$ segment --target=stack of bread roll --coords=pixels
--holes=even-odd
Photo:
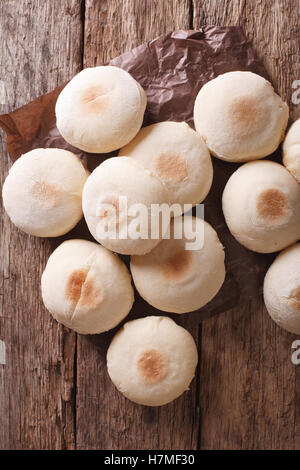
[[[276,259],[266,275],[264,293],[267,309],[274,320],[289,331],[300,333],[300,245],[296,243],[300,237],[300,126],[295,122],[284,141],[284,166],[268,160],[258,160],[272,153],[283,140],[288,119],[288,107],[275,92],[267,80],[251,72],[231,72],[219,76],[202,87],[195,101],[194,112],[195,131],[184,122],[161,122],[141,129],[147,100],[145,92],[137,81],[121,68],[109,66],[84,69],[66,85],[57,99],[56,108],[57,128],[68,143],[89,153],[108,153],[119,149],[119,155],[105,160],[90,174],[80,159],[73,153],[59,149],[35,149],[20,157],[12,167],[3,186],[4,207],[12,222],[28,234],[43,237],[55,237],[65,234],[75,226],[83,215],[95,242],[75,239],[65,241],[50,256],[42,276],[42,295],[45,306],[57,321],[81,334],[97,334],[114,328],[128,315],[134,302],[133,280],[136,290],[150,305],[164,312],[183,314],[200,309],[218,293],[225,279],[225,257],[224,250],[213,227],[200,218],[184,214],[187,205],[192,207],[204,201],[212,185],[213,169],[210,154],[227,162],[247,162],[239,167],[227,181],[222,200],[224,216],[229,229],[236,240],[250,250],[267,253],[285,249]],[[172,401],[188,389],[197,365],[197,348],[191,335],[168,317],[147,316],[124,324],[113,339],[107,353],[108,372],[115,386],[131,401],[150,406],[158,406]],[[128,237],[127,228],[136,215],[128,211],[128,207],[136,204],[142,205],[148,210],[139,216],[136,232],[140,234],[141,226],[147,227],[146,236]],[[150,208],[161,205],[176,208],[169,212],[166,226],[152,220]],[[187,243],[198,234],[203,244],[195,249],[187,249]],[[118,254],[130,255],[130,273]]]

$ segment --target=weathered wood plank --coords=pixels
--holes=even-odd
[[[11,223],[1,207],[1,239],[0,243],[1,259],[0,291],[1,299],[0,322],[0,339],[6,342],[7,354],[7,365],[0,365],[0,449],[51,449],[74,448],[74,365],[75,335],[52,320],[42,304],[40,293],[40,277],[51,250],[49,241],[28,236],[17,230]],[[52,89],[78,72],[82,65],[81,54],[82,29],[80,0],[52,1],[10,0],[1,4],[0,31],[1,35],[0,50],[0,78],[6,92],[1,104],[1,112],[7,112]],[[5,149],[5,135],[1,132],[1,187],[11,164]]]
[[[267,2],[263,0],[207,0],[203,2],[193,0],[194,8],[194,29],[206,24],[241,25],[247,35],[252,41],[257,51],[258,55],[262,60],[278,91],[286,100],[290,101],[292,90],[292,81],[300,78],[299,44],[300,4],[299,0],[277,0],[273,2]],[[291,110],[292,118],[299,114],[300,107],[293,106]]]
[[[300,379],[300,368],[291,363],[291,345],[295,337],[279,329],[269,318],[264,308],[262,298],[215,318],[203,323],[202,334],[200,392],[200,400],[202,421],[201,438],[201,447],[208,449],[292,449],[300,447],[300,399],[299,395]],[[291,103],[292,87],[293,80],[300,79],[300,56],[299,15],[300,3],[290,0],[267,2],[260,0],[241,1],[219,0],[209,0],[202,2],[194,0],[194,27],[198,28],[205,24],[242,25],[245,31],[252,40],[276,87],[281,94],[290,103],[292,120],[298,117],[300,108]]]
[[[7,349],[7,365],[0,365],[0,448],[74,448],[77,437],[77,448],[141,449],[191,449],[197,447],[199,424],[197,404],[200,398],[202,423],[200,444],[202,448],[218,449],[229,448],[300,448],[300,368],[293,366],[290,360],[293,336],[277,328],[267,316],[260,299],[203,323],[199,391],[195,380],[190,392],[168,406],[156,409],[137,406],[120,396],[106,374],[101,335],[93,338],[78,336],[77,384],[74,375],[75,335],[52,320],[42,305],[39,292],[40,276],[51,249],[48,241],[26,236],[12,227],[2,209],[0,250],[2,263],[0,282],[0,339],[5,341]],[[51,89],[80,71],[82,34],[81,15],[81,0],[49,1],[10,0],[4,3],[0,20],[1,48],[0,80],[4,83],[5,94],[0,81],[0,111],[6,112]],[[288,0],[274,2],[214,0],[203,2],[193,0],[194,28],[207,24],[241,24],[252,39],[281,95],[290,100],[293,80],[300,79],[299,40],[299,2]],[[124,51],[167,31],[190,26],[190,0],[114,0],[109,2],[85,0],[84,65],[89,66],[102,63]],[[1,180],[2,185],[10,164],[1,140],[2,161]],[[291,106],[292,119],[299,116],[299,106]],[[74,422],[75,384],[77,388],[76,402],[77,418]],[[197,340],[197,331],[192,331]]]
[[[85,5],[84,57],[84,66],[93,66],[106,63],[107,61],[136,46],[159,35],[178,29],[188,29],[190,21],[190,0],[174,0],[170,1],[160,0],[116,0],[110,1],[86,0]]]
[[[196,381],[193,382],[191,391],[170,405],[154,409],[138,406],[127,400],[116,391],[107,374],[105,356],[101,344],[102,340],[101,336],[93,338],[78,336],[77,389],[77,448],[82,449],[104,448],[110,449],[193,449],[197,447],[198,427],[199,422],[196,405]],[[91,66],[104,63],[109,59],[145,41],[171,30],[182,28],[189,29],[189,1],[161,1],[135,0],[107,2],[88,1],[86,3],[84,65]],[[197,331],[193,332],[197,340]]]

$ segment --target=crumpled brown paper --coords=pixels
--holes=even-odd
[[[111,60],[110,64],[126,69],[145,89],[148,99],[144,125],[166,120],[185,121],[193,127],[193,104],[199,90],[208,81],[225,72],[236,70],[249,70],[268,78],[266,71],[257,57],[251,44],[246,39],[241,27],[229,27],[207,26],[198,31],[177,31],[157,38]],[[238,165],[221,161],[213,158],[214,170],[214,179],[212,188],[205,202],[205,219],[213,225],[225,247],[227,274],[224,284],[217,296],[207,305],[198,311],[190,314],[192,320],[197,322],[233,307],[246,300],[253,298],[262,292],[262,282],[266,269],[273,259],[273,255],[263,255],[252,252],[238,244],[228,231],[221,211],[221,195],[226,182]],[[12,160],[16,160],[21,154],[38,147],[56,147],[70,150],[79,155],[91,170],[110,155],[87,154],[67,144],[59,133],[56,127],[54,110],[57,97],[64,85],[53,91],[10,113],[0,116],[0,126],[7,132],[7,148]],[[132,311],[127,319],[153,314],[162,313],[150,306],[136,293],[136,301]],[[65,236],[52,241],[54,247],[69,238],[91,238],[84,221],[81,221],[75,229]],[[181,323],[184,316],[173,315],[177,322]],[[127,265],[129,257],[123,257]]]

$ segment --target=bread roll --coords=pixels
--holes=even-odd
[[[264,282],[264,299],[268,312],[273,320],[281,327],[292,333],[300,335],[300,243],[296,243],[279,254],[270,267],[266,274]]]
[[[143,254],[148,252],[158,244],[162,235],[163,226],[155,221],[151,224],[151,204],[169,204],[168,192],[160,180],[140,163],[130,157],[114,157],[108,159],[98,166],[89,177],[85,185],[83,193],[83,212],[90,231],[95,239],[108,249],[123,254]],[[151,229],[157,225],[157,238],[152,238]],[[170,218],[170,214],[166,219],[166,226],[164,230],[167,230]],[[133,208],[137,207],[137,213]]]
[[[126,397],[136,403],[149,406],[159,406],[171,402],[188,389],[190,383],[194,376],[198,358],[197,349],[193,338],[188,331],[178,325],[172,320],[166,317],[159,317],[149,316],[126,323],[113,339],[107,353],[107,365],[110,378],[119,391]]]
[[[224,252],[215,230],[206,222],[196,217],[186,216],[173,218],[170,225],[170,232],[171,238],[162,240],[151,252],[143,256],[132,256],[130,267],[135,285],[139,293],[149,304],[162,311],[177,313],[185,313],[199,309],[210,301],[217,293],[223,284],[225,277]],[[186,250],[186,244],[196,237],[205,243],[200,249],[192,250]],[[181,229],[184,235],[182,239],[174,239],[174,233],[180,233]]]
[[[275,92],[271,84],[262,77],[251,72],[234,71],[223,74],[205,84],[198,93],[194,107],[194,117],[195,127],[202,137],[213,155],[221,159],[234,162],[249,161],[264,157],[274,152],[283,139],[288,120],[289,108]]]
[[[4,183],[2,195],[5,209],[12,222],[20,229],[29,234],[41,237],[57,237],[70,231],[79,221],[82,217],[81,199],[83,187],[89,173],[76,155],[66,150],[51,148],[45,149],[39,148],[22,155],[12,166]]]
[[[112,66],[99,66],[84,69],[71,80],[64,88],[58,97],[55,110],[58,130],[67,142],[74,146],[87,152],[96,153],[106,153],[115,150],[128,143],[137,133],[141,127],[146,106],[146,94],[137,81],[128,73],[120,68]]]
[[[271,253],[282,249],[297,241],[300,236],[300,186],[283,165],[270,161],[258,161],[244,164],[232,174],[225,187],[222,200],[224,216],[229,229],[238,242],[251,250],[262,253]]]
[[[213,170],[211,159],[207,148],[199,134],[192,129],[184,122],[176,122],[168,121],[151,125],[140,130],[136,137],[127,145],[120,150],[120,155],[124,155],[132,157],[141,162],[158,176],[166,186],[169,192],[170,200],[171,204],[177,203],[182,206],[182,212],[184,212],[184,204],[191,204],[195,205],[203,201],[208,193],[212,184]]]
[[[113,328],[128,315],[133,303],[134,295],[130,275],[125,265],[117,256],[98,244],[84,240],[74,239],[63,242],[53,253],[49,258],[41,280],[42,296],[45,306],[57,321],[79,333],[86,334],[97,334]]]
[[[283,146],[283,163],[285,166],[296,179],[300,184],[300,119],[299,119],[293,123],[288,132],[284,141]]]

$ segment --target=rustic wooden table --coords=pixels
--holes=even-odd
[[[6,343],[6,365],[0,365],[0,449],[289,449],[300,449],[300,368],[291,363],[293,336],[276,327],[266,313],[260,298],[203,323],[197,331],[192,331],[199,345],[200,366],[190,391],[170,405],[154,409],[135,405],[118,394],[108,377],[96,340],[75,334],[54,322],[41,303],[40,277],[51,250],[49,241],[28,236],[15,229],[2,210],[1,222],[0,339]],[[40,0],[7,0],[1,3],[0,24],[0,46],[1,112],[9,111],[64,82],[85,67],[103,63],[114,56],[162,33],[177,29],[198,28],[205,24],[241,25],[250,37],[280,93],[290,103],[292,120],[299,116],[299,106],[291,105],[292,81],[300,78],[300,0],[265,1],[261,0]],[[1,134],[1,184],[11,164],[7,155],[4,134]]]

